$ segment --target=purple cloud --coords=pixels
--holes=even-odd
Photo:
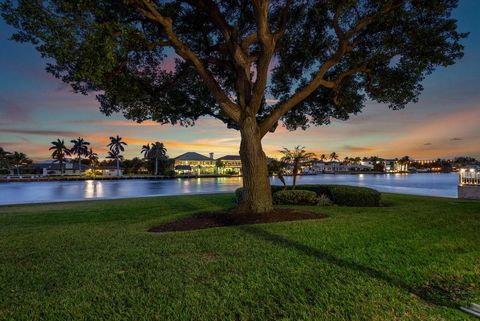
[[[31,135],[52,136],[68,136],[72,137],[76,136],[80,136],[83,134],[76,132],[71,131],[53,130],[41,130],[19,129],[10,129],[6,128],[8,129],[0,129],[0,133],[22,134],[27,135]]]

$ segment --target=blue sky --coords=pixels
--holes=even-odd
[[[313,152],[326,154],[335,151],[342,156],[365,156],[398,157],[409,155],[415,158],[427,159],[465,155],[480,157],[480,0],[460,0],[460,5],[453,14],[459,21],[459,30],[471,32],[465,41],[465,57],[454,66],[438,69],[423,82],[425,89],[418,103],[409,105],[405,110],[393,111],[380,104],[368,104],[363,113],[344,122],[335,121],[331,125],[290,132],[280,127],[276,133],[267,135],[263,141],[267,154],[274,156],[282,146],[304,145]],[[202,119],[195,127],[185,128],[148,122],[140,125],[124,119],[120,114],[108,118],[99,112],[95,97],[73,94],[67,86],[44,71],[45,62],[31,44],[20,44],[7,40],[13,30],[0,19],[0,146],[10,151],[23,151],[36,160],[49,158],[48,144],[59,137],[68,141],[80,135],[91,142],[100,155],[106,154],[106,146],[109,136],[118,134],[124,137],[129,144],[125,157],[140,156],[141,145],[154,141],[165,142],[171,157],[187,151],[197,151],[202,153],[215,152],[218,156],[238,153],[239,133],[228,129],[220,122],[213,119]]]

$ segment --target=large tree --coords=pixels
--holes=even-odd
[[[290,130],[329,123],[332,118],[347,119],[349,114],[361,111],[367,99],[383,103],[396,110],[416,101],[422,89],[421,81],[438,66],[449,66],[461,57],[463,48],[459,41],[467,35],[457,31],[456,20],[450,16],[458,0],[313,0],[309,1],[271,0],[232,1],[228,0],[167,1],[149,0],[86,0],[80,1],[58,0],[33,1],[32,0],[4,1],[1,10],[5,21],[19,30],[12,38],[17,41],[33,43],[43,56],[49,59],[47,70],[71,85],[75,91],[83,93],[96,92],[103,114],[122,112],[125,117],[139,122],[149,119],[162,123],[192,125],[201,116],[218,117],[241,134],[240,154],[243,168],[244,196],[240,209],[255,212],[271,211],[272,203],[265,156],[261,142],[263,137],[274,130],[280,120]],[[174,67],[165,57],[176,57]]]

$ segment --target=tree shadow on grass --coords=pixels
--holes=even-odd
[[[429,282],[423,285],[417,287],[413,287],[397,277],[388,274],[365,265],[343,259],[330,254],[315,248],[273,233],[263,229],[250,225],[245,225],[238,228],[254,236],[277,245],[281,245],[287,248],[293,249],[308,256],[314,257],[347,270],[355,271],[367,276],[387,283],[393,286],[417,296],[428,304],[453,308],[458,308],[458,301],[466,299],[469,291],[464,286],[456,284],[452,284],[451,280],[445,280],[432,287]],[[459,291],[451,291],[452,287],[459,288]]]

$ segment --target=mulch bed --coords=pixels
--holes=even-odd
[[[150,232],[192,231],[191,230],[205,229],[214,227],[231,226],[250,224],[257,224],[278,222],[304,220],[321,219],[327,216],[323,214],[293,209],[274,209],[273,211],[259,215],[260,214],[244,213],[237,213],[230,210],[225,210],[213,212],[200,213],[192,216],[163,224],[149,229]]]

